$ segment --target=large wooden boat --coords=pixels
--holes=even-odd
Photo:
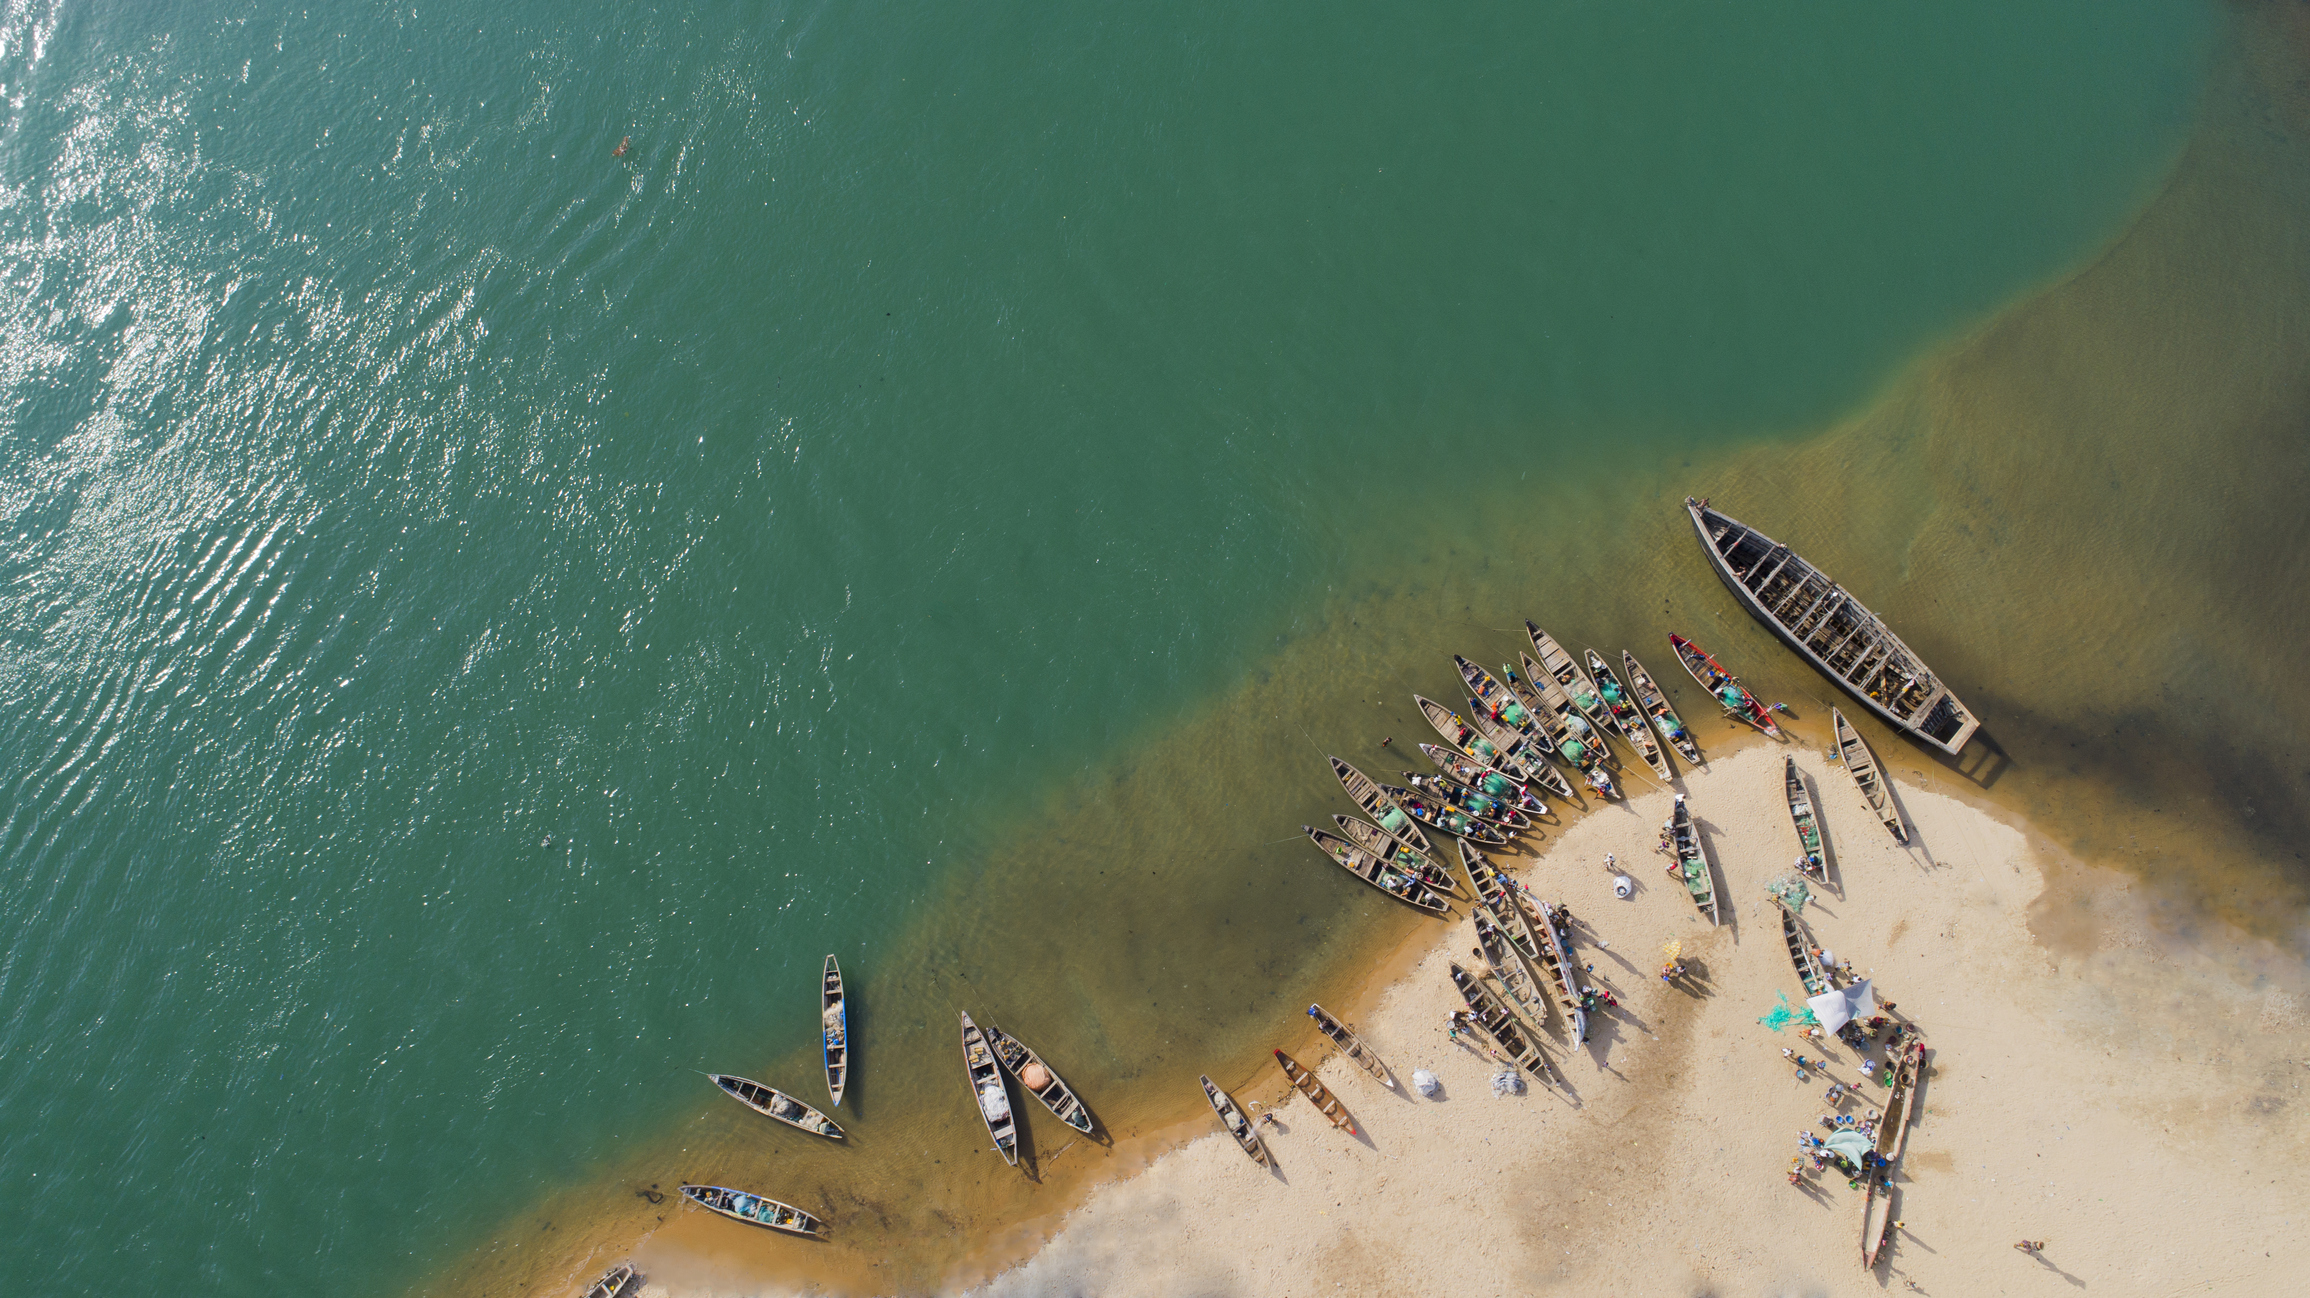
[[[1351,1027],[1322,1008],[1319,1004],[1311,1003],[1307,1011],[1321,1033],[1331,1040],[1345,1055],[1356,1062],[1378,1081],[1392,1090],[1399,1088],[1391,1073],[1361,1040]]]
[[[1480,763],[1458,751],[1441,745],[1422,743],[1418,747],[1450,779],[1505,802],[1514,809],[1531,817],[1545,816],[1549,812],[1545,801],[1526,784],[1489,766]]]
[[[1273,1053],[1288,1082],[1308,1098],[1315,1108],[1338,1128],[1352,1135],[1358,1134],[1357,1129],[1344,1107],[1320,1081],[1311,1070],[1307,1069],[1281,1049],[1274,1049]]]
[[[1785,546],[1689,496],[1684,505],[1717,575],[1743,607],[1816,668],[1888,724],[1952,756],[1959,754],[1981,723],[1885,624],[1835,583]]]
[[[1380,890],[1430,914],[1441,917],[1449,913],[1448,901],[1437,894],[1418,873],[1386,864],[1359,846],[1331,833],[1303,825],[1303,831],[1328,855],[1347,872]]]
[[[637,1280],[637,1273],[631,1263],[619,1263],[608,1270],[591,1286],[584,1292],[583,1298],[625,1298],[628,1288]]]
[[[1703,759],[1695,738],[1673,710],[1658,683],[1630,651],[1623,650],[1623,664],[1639,706],[1651,720],[1663,740],[1696,765],[1701,764]]]
[[[1253,1125],[1230,1095],[1204,1075],[1199,1080],[1208,1101],[1230,1134],[1247,1155],[1263,1167],[1272,1166],[1269,1154]]]
[[[1713,925],[1719,923],[1718,905],[1710,866],[1703,851],[1684,795],[1677,794],[1669,827],[1676,864],[1674,868],[1689,891],[1696,907]]]
[[[1769,710],[1735,677],[1694,641],[1673,633],[1668,639],[1680,662],[1696,682],[1711,695],[1729,717],[1749,725],[1774,738],[1779,738],[1781,733]]]
[[[1549,1000],[1539,977],[1492,916],[1492,908],[1487,905],[1477,907],[1473,921],[1477,947],[1494,979],[1533,1024],[1544,1025],[1549,1017]]]
[[[1624,739],[1651,770],[1663,780],[1673,779],[1673,773],[1660,741],[1656,738],[1646,716],[1631,694],[1601,655],[1591,648],[1584,651],[1589,674],[1596,683],[1602,702]]]
[[[1544,757],[1525,736],[1494,726],[1486,730],[1473,725],[1449,709],[1423,696],[1414,696],[1424,716],[1449,745],[1468,757],[1512,778],[1539,783],[1568,797],[1571,789],[1555,772],[1549,770]]]
[[[724,1216],[788,1233],[820,1239],[827,1238],[825,1226],[812,1215],[785,1203],[748,1192],[717,1186],[687,1184],[680,1186],[680,1192],[692,1201]]]
[[[1800,848],[1799,868],[1818,881],[1826,882],[1825,854],[1821,834],[1809,793],[1792,755],[1784,755],[1784,775],[1785,797]]]
[[[847,1013],[843,980],[835,955],[827,954],[822,973],[822,1060],[832,1105],[839,1108],[846,1085],[849,1059],[847,1036]]]
[[[1574,703],[1569,693],[1549,676],[1544,666],[1527,653],[1520,655],[1542,730],[1546,733],[1559,763],[1580,773],[1588,787],[1609,799],[1620,796],[1607,767],[1616,762],[1602,731],[1588,719]],[[1515,680],[1513,669],[1508,669],[1511,690],[1526,687]]]
[[[1544,903],[1527,903],[1527,895],[1464,840],[1459,846],[1462,860],[1480,902],[1486,904],[1515,948],[1531,961],[1546,989],[1564,1013],[1577,1041],[1587,1040],[1588,1025],[1570,955],[1559,934],[1553,910]]]
[[[1087,1135],[1093,1133],[1093,1119],[1087,1108],[1053,1069],[1033,1050],[990,1023],[983,1032],[999,1063],[1056,1117],[1067,1125]]]
[[[1387,794],[1380,785],[1349,764],[1334,756],[1328,758],[1345,791],[1383,829],[1408,847],[1426,854],[1432,853],[1433,848],[1421,830]]]
[[[1784,940],[1794,968],[1808,998],[1824,994],[1835,989],[1833,978],[1821,962],[1817,947],[1807,929],[1794,912],[1782,903],[1781,908]]]
[[[758,1113],[810,1133],[836,1140],[847,1138],[841,1128],[821,1112],[772,1087],[734,1075],[708,1074],[711,1081],[722,1091]]]
[[[960,1012],[961,1042],[974,1103],[998,1151],[1014,1167],[1019,1158],[1017,1126],[999,1064],[983,1033],[966,1012]]]
[[[1866,742],[1837,709],[1831,708],[1835,739],[1844,765],[1866,801],[1898,844],[1907,846],[1909,839],[1899,811],[1886,787],[1882,770]]]
[[[1618,721],[1606,704],[1596,682],[1575,658],[1547,633],[1527,619],[1526,625],[1529,638],[1541,665],[1563,690],[1573,705],[1593,726],[1600,740],[1616,733],[1627,739]]]
[[[1445,804],[1439,798],[1397,786],[1380,785],[1380,789],[1407,815],[1415,821],[1454,836],[1473,839],[1495,846],[1505,846],[1510,840],[1510,833]]]
[[[1861,1252],[1865,1267],[1873,1269],[1885,1243],[1894,1204],[1888,1181],[1905,1148],[1905,1134],[1913,1116],[1917,1083],[1927,1056],[1926,1046],[1917,1041],[1905,1051],[1880,1118],[1875,1149],[1882,1163],[1868,1171],[1862,1208]]]
[[[1415,872],[1432,888],[1441,891],[1456,891],[1458,884],[1445,863],[1408,847],[1376,826],[1357,818],[1336,813],[1332,817],[1349,841],[1386,865],[1396,870]]]
[[[1535,1041],[1496,995],[1478,979],[1454,961],[1448,967],[1451,978],[1467,1006],[1472,1024],[1494,1043],[1509,1061],[1537,1079],[1553,1085],[1553,1079]]]
[[[1512,796],[1497,796],[1485,793],[1447,776],[1405,771],[1404,775],[1413,789],[1488,823],[1517,832],[1529,831],[1533,826],[1531,817],[1511,802]]]

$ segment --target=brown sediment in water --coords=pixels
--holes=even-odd
[[[551,1292],[639,1245],[663,1268],[847,1291],[918,1291],[1004,1267],[1029,1250],[1089,1186],[1120,1175],[1209,1121],[1194,1075],[1281,1096],[1265,1051],[1310,1045],[1303,1005],[1317,998],[1350,1015],[1443,931],[1332,867],[1296,831],[1348,807],[1321,758],[1334,751],[1383,779],[1422,765],[1412,692],[1458,701],[1448,654],[1512,661],[1529,615],[1573,649],[1635,650],[1717,755],[1741,743],[1666,652],[1667,632],[1693,634],[1769,700],[1790,701],[1801,741],[1819,750],[1835,691],[1736,608],[1710,575],[1676,502],[1697,493],[1793,545],[1881,613],[1988,721],[1964,759],[1942,762],[1847,708],[1898,781],[1997,809],[2070,856],[2142,881],[2128,902],[2165,932],[2227,942],[2228,924],[2292,947],[2302,939],[2310,804],[2310,693],[2298,680],[2310,619],[2295,573],[2310,550],[2310,300],[2310,129],[2299,77],[2310,26],[2298,8],[2244,10],[2243,39],[2211,83],[2205,120],[2163,193],[2103,257],[1912,369],[1871,409],[1827,435],[1640,469],[1564,464],[1545,496],[1499,489],[1407,516],[1337,591],[1230,694],[1165,727],[989,835],[990,848],[935,887],[856,987],[857,1080],[841,1112],[850,1147],[808,1142],[710,1095],[635,1153],[506,1221],[427,1286],[451,1293]],[[1084,1144],[1025,1099],[1037,1182],[993,1159],[961,1079],[955,1009],[1019,1034],[1052,1061],[1114,1132],[1115,1145]],[[687,1179],[721,1181],[789,1199],[828,1219],[834,1242],[806,1245],[634,1196]],[[2054,874],[2032,922],[2055,950],[2109,899]],[[808,1095],[818,1087],[814,1046],[718,1063]]]

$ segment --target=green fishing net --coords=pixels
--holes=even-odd
[[[1809,1007],[1790,1005],[1784,992],[1776,992],[1776,1006],[1756,1021],[1777,1033],[1792,1023],[1802,1026],[1814,1026],[1819,1022]]]
[[[1800,913],[1809,899],[1809,887],[1806,879],[1801,873],[1789,872],[1770,880],[1765,886],[1765,891],[1782,902],[1791,912]]]

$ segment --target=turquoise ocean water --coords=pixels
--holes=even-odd
[[[0,780],[0,1248],[46,1292],[390,1293],[419,1283],[503,1218],[671,1130],[706,1103],[686,1069],[809,1033],[808,980],[831,949],[863,986],[951,906],[1021,812],[1241,680],[1284,634],[1405,535],[1449,533],[1460,496],[1529,490],[1534,516],[1647,458],[1806,432],[1860,406],[1918,352],[2094,254],[2153,193],[2186,133],[2218,16],[2181,0],[1865,9],[1496,4],[1446,11],[1185,6],[1154,15],[1015,4],[961,11],[846,4],[219,6],[71,0],[0,15]]]

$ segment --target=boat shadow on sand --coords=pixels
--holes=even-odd
[[[1718,914],[1716,927],[1731,930],[1735,947],[1740,944],[1739,909],[1727,884],[1727,876],[1720,863],[1721,855],[1716,847],[1716,840],[1720,837],[1719,828],[1696,812],[1691,816],[1696,836],[1710,872]]]

